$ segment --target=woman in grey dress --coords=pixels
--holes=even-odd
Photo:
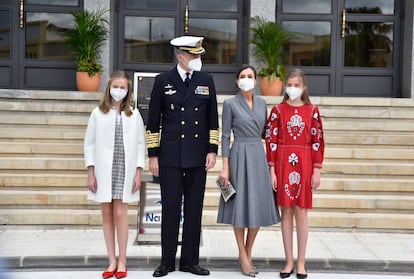
[[[251,65],[242,65],[236,73],[236,82],[240,90],[237,95],[224,101],[222,117],[222,154],[223,166],[219,177],[220,184],[225,185],[230,181],[237,191],[236,195],[225,203],[221,197],[217,221],[218,223],[231,224],[234,228],[235,235],[239,251],[239,258],[242,274],[255,278],[256,271],[252,263],[252,249],[255,239],[260,227],[280,223],[280,217],[275,202],[270,181],[268,166],[262,139],[267,116],[267,106],[265,100],[260,97],[254,95],[253,90],[257,80],[256,70]],[[230,147],[231,132],[235,139]]]

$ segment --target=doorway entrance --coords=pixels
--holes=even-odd
[[[63,28],[67,28],[72,22],[70,12],[80,11],[83,6],[83,0],[63,0],[59,1],[39,0],[0,0],[0,88],[25,89],[54,89],[69,90],[76,89],[75,66],[71,61],[70,49],[64,44],[64,40],[60,33]]]
[[[170,70],[175,60],[173,48],[169,44],[170,40],[179,35],[193,35],[205,37],[203,44],[207,51],[203,58],[203,69],[211,73],[214,77],[217,91],[221,94],[234,94],[235,89],[234,78],[234,73],[237,66],[247,60],[248,48],[248,39],[245,32],[247,21],[245,13],[247,0],[174,0],[125,0],[116,2],[117,28],[116,37],[117,46],[114,50],[116,54],[116,67],[132,72],[160,72]]]
[[[295,38],[291,42],[288,48],[288,66],[302,68],[307,74],[311,94],[322,96],[357,96],[398,97],[402,94],[399,90],[400,64],[401,58],[399,57],[401,45],[400,39],[401,27],[401,0],[383,0],[379,1],[361,0],[310,0],[305,2],[300,0],[278,0],[277,13],[278,21],[295,34]]]

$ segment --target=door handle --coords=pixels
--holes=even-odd
[[[345,38],[346,34],[345,32],[346,30],[346,11],[344,8],[342,11],[342,26],[341,37],[344,38]]]
[[[20,0],[20,4],[19,7],[20,5],[19,18],[19,26],[22,30],[24,27],[24,0]]]
[[[189,5],[187,4],[185,5],[184,18],[184,33],[187,34],[188,34],[189,30]]]

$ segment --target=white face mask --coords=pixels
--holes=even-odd
[[[238,82],[238,86],[241,90],[246,92],[251,90],[254,89],[255,85],[255,80],[251,78],[247,78],[248,77],[244,78],[240,78]]]
[[[185,58],[188,62],[188,65],[187,65],[190,70],[197,71],[201,71],[202,66],[202,62],[200,57],[196,58],[195,58],[189,61]]]
[[[125,95],[126,97],[128,91],[124,89],[118,88],[110,88],[110,94],[115,101],[118,102],[125,98]]]
[[[302,94],[302,89],[298,87],[287,87],[286,90],[286,92],[291,100],[293,100],[301,96]]]

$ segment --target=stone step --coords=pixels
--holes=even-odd
[[[334,105],[328,106],[323,105],[318,107],[322,115],[323,119],[343,118],[374,119],[414,119],[414,106],[398,107],[394,107],[378,106],[374,107],[360,106],[353,106],[351,110],[349,106],[338,105]]]
[[[401,229],[414,230],[414,214],[394,213],[383,213],[369,212],[365,213],[351,212],[334,212],[330,211],[324,212],[311,211],[309,214],[310,219],[309,221],[311,227],[328,227],[366,229],[386,229],[397,230]]]
[[[38,127],[43,125],[78,126],[86,127],[89,118],[89,114],[81,113],[56,113],[46,112],[42,113],[22,111],[16,111],[12,114],[8,111],[0,111],[0,118],[3,124],[18,125],[35,125]],[[414,123],[413,119],[380,119],[374,118],[366,121],[362,118],[325,118],[323,122],[324,129],[327,131],[405,131],[414,131]]]
[[[337,174],[341,175],[344,174],[366,174],[393,175],[408,175],[414,174],[414,164],[409,162],[393,163],[377,161],[371,162],[366,162],[360,161],[356,162],[351,160],[347,162],[343,161],[338,161],[334,162],[330,160],[324,162],[322,173],[326,173]]]
[[[414,193],[414,176],[409,177],[405,176],[396,177],[390,176],[383,176],[375,175],[372,177],[362,177],[353,175],[341,176],[336,176],[330,177],[326,175],[322,175],[321,180],[321,185],[318,191],[325,190],[357,192],[401,192]]]
[[[58,102],[65,101],[98,101],[102,98],[102,93],[95,93],[75,91],[62,91],[40,90],[20,90],[0,89],[0,98],[5,99],[33,100],[45,100],[60,101]]]
[[[7,111],[0,111],[0,115],[1,123],[5,124],[22,125],[20,124],[29,125],[37,125],[35,126],[49,125],[70,126],[70,125],[86,127],[89,118],[89,114],[67,113],[58,113],[42,112],[44,113],[21,111],[16,111],[11,114]]]
[[[333,147],[327,146],[325,149],[325,158],[348,159],[376,159],[380,158],[383,160],[412,160],[414,157],[414,147],[400,148],[399,147],[393,148],[387,146],[381,147],[376,146],[374,147],[368,148],[364,146],[349,146]]]
[[[309,215],[309,223],[310,227],[347,228],[367,229],[414,230],[414,214],[385,213],[369,213],[331,212],[333,211],[322,212],[314,210],[310,210]],[[99,209],[92,210],[74,209],[33,209],[29,210],[21,209],[0,209],[0,224],[17,225],[30,225],[34,224],[41,225],[69,225],[73,226],[84,225],[90,225],[97,226],[102,224],[101,217],[101,213]],[[217,210],[203,210],[203,226],[221,226],[216,223],[217,217]],[[128,220],[130,225],[136,227],[137,221],[137,210],[133,209],[129,209],[128,214]],[[275,228],[281,225],[274,225]]]
[[[350,98],[332,97],[311,97],[312,103],[318,106],[322,115],[324,118],[331,117],[345,118],[349,117],[354,118],[354,117],[363,118],[409,118],[414,119],[414,101],[411,99],[406,99],[402,98],[398,99],[382,98]],[[267,100],[268,107],[269,112],[275,104],[279,104],[283,98],[280,97],[263,97]],[[231,96],[218,96],[219,109],[219,113],[222,112],[222,102]]]
[[[408,162],[390,161],[385,162],[380,160],[376,161],[359,161],[351,160],[347,161],[343,160],[335,161],[333,159],[324,161],[322,173],[339,174],[378,174],[382,175],[386,174],[391,175],[401,175],[414,174],[414,164]],[[13,170],[17,169],[24,170],[84,170],[85,168],[83,158],[76,157],[72,158],[48,157],[0,157],[0,169],[7,170]],[[222,163],[220,159],[212,170],[212,172],[220,172]]]
[[[47,155],[70,156],[83,156],[83,142],[79,141],[75,142],[38,142],[34,141],[28,142],[20,142],[0,141],[0,154],[4,155],[9,154],[14,154],[12,155],[20,154],[28,156],[31,155]]]
[[[338,194],[329,194],[317,192],[314,195],[314,209],[325,209],[344,210],[354,212],[370,210],[375,211],[388,210],[388,212],[395,211],[405,211],[414,213],[414,194],[410,195],[370,195]],[[14,208],[24,208],[36,206],[42,206],[55,209],[60,207],[75,206],[72,208],[81,208],[86,206],[99,207],[96,202],[88,201],[86,187],[85,190],[20,190],[0,190],[0,204]],[[220,197],[219,191],[210,191],[205,194],[204,206],[207,208],[218,208]],[[136,207],[136,203],[131,203],[130,207]]]
[[[380,131],[329,131],[325,131],[325,140],[327,146],[344,145],[356,146],[357,145],[364,146],[366,145],[371,146],[376,145],[406,147],[413,147],[414,139],[414,135],[411,130],[406,132]],[[0,139],[4,140],[7,139],[14,141],[21,140],[44,140],[48,141],[55,140],[62,140],[67,141],[76,140],[83,141],[85,133],[85,126],[57,126],[51,125],[47,126],[19,125],[5,125],[0,123]]]
[[[411,148],[413,147],[414,139],[414,133],[411,131],[402,132],[402,131],[395,132],[391,131],[325,131],[325,144],[327,145],[331,144],[356,146],[357,145],[363,146],[367,145],[372,146],[407,146]]]
[[[318,191],[355,192],[359,193],[368,192],[412,193],[414,193],[414,176],[410,177],[404,176],[380,176],[374,175],[373,177],[352,175],[354,176],[339,177],[336,175],[332,177],[324,173],[321,180],[321,185]],[[74,189],[78,188],[83,189],[86,184],[86,172],[82,171],[75,173],[63,172],[65,173],[56,172],[28,173],[24,171],[11,171],[6,173],[2,172],[0,176],[0,187],[33,189],[41,189],[50,188],[57,189],[61,188]],[[215,182],[218,173],[209,172],[206,185],[207,189],[211,191],[216,191],[217,189]]]
[[[76,127],[56,127],[52,126],[46,127],[36,127],[25,125],[13,126],[0,124],[0,128],[1,132],[0,135],[0,139],[9,139],[16,140],[14,139],[37,140],[42,140],[40,139],[49,140],[83,140],[85,133],[85,129]]]
[[[16,112],[20,111],[29,112],[53,112],[64,113],[66,112],[70,114],[79,113],[90,114],[93,108],[98,105],[98,100],[85,101],[85,100],[80,101],[74,100],[64,100],[57,102],[51,99],[49,100],[27,99],[10,99],[2,98],[0,104],[0,111],[12,111]]]
[[[335,131],[335,130],[342,131],[394,131],[398,132],[403,131],[414,131],[414,123],[413,119],[375,119],[353,118],[343,118],[341,119],[337,118],[332,119],[323,119],[323,126],[324,130]]]
[[[52,154],[61,156],[66,155],[73,157],[76,156],[83,156],[83,141],[69,142],[63,142],[25,141],[21,142],[15,141],[0,141],[0,153],[4,156],[7,154],[18,155],[16,154],[29,155],[37,155]],[[353,147],[346,146],[336,147],[327,146],[325,150],[325,158],[348,159],[376,159],[380,158],[384,160],[411,160],[414,156],[414,147],[410,147],[402,148],[385,146],[380,148],[376,147],[369,147],[371,148],[357,146]],[[222,160],[219,155],[216,160]]]
[[[91,109],[97,105],[102,96],[102,93],[92,93],[73,91],[37,91],[28,90],[22,91],[3,89],[0,92],[0,110],[14,110],[35,111],[48,112],[46,111],[67,112],[82,112],[89,113]],[[341,117],[384,118],[414,118],[414,103],[412,99],[400,98],[352,98],[330,97],[311,97],[312,103],[319,106],[324,117]],[[280,103],[282,97],[270,97],[260,96],[266,99],[270,111],[273,105]],[[219,112],[222,111],[221,107],[224,100],[230,98],[231,96],[220,95],[217,97],[219,106]]]
[[[348,211],[373,210],[390,210],[387,212],[396,211],[408,211],[414,214],[414,193],[410,195],[393,195],[391,194],[383,195],[341,194],[328,194],[317,192],[314,194],[313,205],[314,209],[322,208]]]
[[[82,158],[65,158],[43,157],[18,157],[10,159],[9,157],[0,157],[0,169],[6,170],[10,169],[11,170],[15,169],[26,170],[80,170],[85,169],[84,162]]]
[[[5,187],[12,187],[16,188],[18,187],[27,188],[56,187],[65,188],[86,187],[87,178],[86,171],[78,172],[77,173],[61,172],[57,173],[49,172],[36,173],[24,171],[13,171],[13,172],[9,171],[5,173],[1,173],[0,178],[0,186]]]
[[[341,212],[331,212],[333,211],[322,212],[314,210],[310,210],[308,215],[309,217],[309,228],[326,228],[351,229],[375,229],[398,230],[414,230],[414,214],[384,213],[363,213]],[[203,225],[213,226],[216,225],[217,216],[217,212],[213,210],[205,210],[203,213]],[[280,224],[272,226],[279,228]]]
[[[409,195],[405,194],[353,194],[339,193],[331,194],[323,193],[323,191],[317,191],[313,196],[313,210],[319,211],[320,210],[326,210],[350,212],[360,212],[364,213],[369,212],[389,212],[400,213],[404,212],[414,214],[414,193]],[[220,199],[220,195],[218,191],[214,192],[207,192],[205,196],[204,207],[207,208],[218,208]]]

